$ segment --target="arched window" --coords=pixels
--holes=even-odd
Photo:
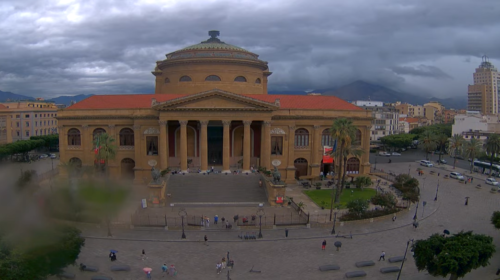
[[[205,81],[221,81],[220,77],[215,75],[209,75],[211,76],[207,76],[205,79]]]
[[[120,131],[119,135],[120,139],[120,146],[134,146],[134,132],[132,129],[128,128],[125,128],[121,130]]]
[[[101,135],[102,134],[107,132],[102,128],[96,128],[93,132],[93,139],[95,139]]]
[[[362,144],[361,140],[362,142],[362,135],[360,130],[358,128],[356,131],[356,136],[355,140],[353,144],[356,145],[360,145]]]
[[[234,81],[237,82],[247,82],[246,78],[242,76],[239,76],[235,78]]]
[[[360,163],[359,159],[354,157],[347,160],[346,173],[349,174],[357,174],[359,173]]]
[[[79,130],[75,128],[73,128],[68,131],[68,145],[71,146],[80,146],[81,144],[81,135]]]
[[[261,84],[261,79],[259,78],[257,78],[255,82],[257,84]]]
[[[178,80],[181,82],[189,82],[193,80],[188,76],[183,76]]]
[[[295,132],[295,148],[305,148],[309,146],[309,134],[308,130],[301,128],[302,129],[297,129]]]
[[[333,147],[334,145],[334,141],[332,137],[331,138],[330,130],[328,129],[324,129],[322,133],[322,146],[328,146]]]
[[[164,83],[167,84],[165,83],[170,83],[170,79],[168,77],[164,79]]]

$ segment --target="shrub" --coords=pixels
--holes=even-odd
[[[365,213],[369,206],[369,202],[363,199],[356,199],[347,203],[347,205],[346,205],[349,211],[349,213],[353,213],[351,214],[356,215],[360,216],[364,214],[362,213]]]
[[[406,174],[401,174],[395,177],[395,182],[392,187],[394,187],[400,191],[401,191],[404,200],[408,200],[413,203],[419,200],[419,181],[416,179]]]
[[[371,198],[371,203],[375,205],[378,205],[384,208],[391,209],[395,207],[397,203],[397,201],[393,194],[391,193],[380,193],[378,194],[377,194]]]
[[[368,187],[372,185],[372,181],[370,177],[368,176],[360,176],[355,179],[354,184],[355,184],[357,188],[361,188]]]
[[[349,221],[365,219],[373,218],[388,215],[395,213],[399,211],[396,207],[391,209],[387,209],[375,210],[366,211],[360,215],[348,212],[340,217],[340,221]]]

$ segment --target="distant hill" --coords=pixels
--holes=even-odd
[[[390,89],[383,86],[369,83],[362,81],[356,81],[352,83],[331,91],[326,91],[321,94],[326,95],[336,96],[347,101],[364,100],[369,100],[386,102],[391,103],[399,101],[416,105],[422,105],[431,101],[438,101],[447,108],[462,109],[467,108],[467,101],[466,97],[460,98],[449,98],[443,99],[432,97],[419,96]]]
[[[27,100],[34,100],[34,98],[10,92],[6,92],[0,91],[0,102],[14,101]]]
[[[300,90],[294,90],[282,91],[270,90],[269,89],[268,94],[285,95],[306,95],[307,93],[307,92]]]
[[[73,101],[78,102],[87,98],[91,96],[93,96],[93,94],[86,95],[82,94],[78,95],[72,96],[60,96],[52,99],[46,100],[53,102],[57,104],[63,104],[67,106],[69,106],[72,100]]]

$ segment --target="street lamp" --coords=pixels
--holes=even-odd
[[[413,219],[415,222],[417,219],[417,215],[419,203],[419,201],[415,202],[417,203],[416,208],[416,209]]]
[[[337,212],[334,213],[334,218],[333,225],[331,233],[332,235],[335,234],[335,226],[336,220]]]
[[[411,165],[410,163],[408,171],[408,175],[410,176]]]
[[[258,238],[263,238],[262,232],[262,228],[261,219],[264,214],[265,216],[265,213],[263,209],[264,208],[259,208],[257,212],[257,214],[259,217],[259,233]]]
[[[427,202],[425,201],[423,201],[422,206],[423,204],[422,218],[424,217],[425,205],[426,207]]]
[[[435,201],[437,201],[438,197],[439,183],[439,179],[438,182],[436,190],[436,194],[434,200]]]
[[[407,245],[403,259],[401,265],[400,269],[398,273],[397,280],[401,279],[400,278],[401,272],[403,268],[404,263],[406,258],[408,248],[411,242],[413,245],[413,239],[411,239],[407,241]]]
[[[180,238],[185,239],[186,239],[186,237],[184,229],[184,217],[188,216],[187,215],[187,213],[185,209],[181,209],[178,213],[179,217],[180,216],[182,220],[182,237]]]

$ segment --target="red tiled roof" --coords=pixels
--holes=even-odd
[[[67,108],[68,109],[132,109],[151,108],[151,101],[154,97],[158,102],[162,102],[186,96],[188,94],[132,94],[130,95],[95,95],[81,101]],[[274,103],[276,99],[280,99],[280,109],[321,109],[344,110],[364,110],[335,96],[320,96],[298,95],[276,95],[254,94],[252,95],[242,95],[244,96],[267,102]]]
[[[414,123],[419,121],[419,119],[417,118],[407,117],[406,117],[399,118],[399,121],[405,121],[409,123]]]
[[[2,104],[0,104],[0,109],[9,109],[7,107]]]

